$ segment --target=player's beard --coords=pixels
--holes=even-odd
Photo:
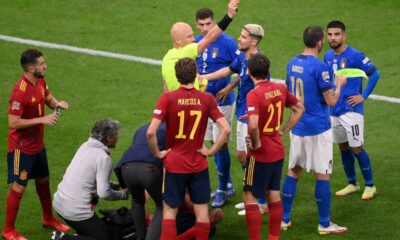
[[[45,74],[44,75],[44,71],[42,72],[38,72],[36,71],[32,74],[37,78],[43,78]]]
[[[336,49],[340,48],[343,44],[343,42],[338,42],[334,43],[329,43],[329,45],[332,49]]]

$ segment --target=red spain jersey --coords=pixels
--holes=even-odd
[[[283,84],[273,83],[269,81],[264,81],[258,83],[254,89],[247,94],[247,105],[248,115],[259,115],[259,120],[258,124],[260,135],[261,147],[255,151],[249,149],[248,154],[250,156],[255,156],[256,161],[263,162],[274,162],[283,159],[285,155],[284,148],[280,135],[277,133],[283,120],[284,108],[295,105],[298,101],[296,97],[291,94]]]
[[[44,79],[37,79],[35,86],[24,76],[19,80],[18,80],[11,92],[10,100],[9,101],[8,114],[20,116],[23,119],[31,119],[44,116],[44,100],[50,93]],[[44,124],[39,124],[31,127],[20,129],[15,129],[9,128],[8,141],[8,152],[12,152],[16,148],[20,149],[22,153],[31,154],[35,154],[41,151],[44,147]]]
[[[172,149],[164,160],[164,167],[168,172],[177,173],[196,173],[208,168],[207,158],[196,151],[202,147],[209,117],[214,121],[225,116],[219,111],[215,98],[210,94],[199,91],[193,88],[189,89],[181,87],[174,91],[162,94],[154,111],[153,117],[162,121],[166,121],[167,139],[167,147]]]

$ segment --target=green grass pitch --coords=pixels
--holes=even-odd
[[[223,16],[227,0],[178,0],[160,1],[96,0],[44,1],[24,0],[4,1],[0,2],[0,34],[48,42],[158,59],[162,57],[171,46],[169,32],[171,25],[177,21],[185,21],[192,25],[196,34],[194,15],[198,8],[207,6],[213,8],[217,19]],[[162,88],[160,66],[139,63],[109,58],[92,56],[60,50],[41,48],[48,64],[46,79],[54,95],[60,100],[67,100],[71,109],[63,112],[56,127],[46,127],[45,138],[51,173],[51,187],[54,192],[77,148],[87,139],[90,128],[97,119],[109,117],[119,120],[122,124],[119,144],[111,155],[116,163],[130,143],[134,130],[151,119],[151,114]],[[320,25],[324,27],[330,20],[341,19],[347,26],[347,43],[365,52],[381,71],[381,78],[373,94],[400,98],[398,57],[400,50],[400,3],[396,0],[373,1],[361,0],[346,1],[306,0],[302,1],[242,0],[237,16],[226,32],[236,38],[245,23],[259,23],[265,28],[266,35],[259,46],[260,50],[268,55],[272,62],[271,71],[272,77],[284,79],[286,62],[303,50],[302,33],[307,25]],[[318,222],[317,210],[314,200],[314,178],[312,174],[304,174],[299,184],[293,211],[294,227],[281,235],[282,239],[398,239],[400,231],[397,225],[400,219],[399,161],[397,152],[400,138],[400,104],[370,100],[366,102],[365,122],[365,148],[371,156],[376,185],[379,193],[375,200],[365,202],[361,200],[361,193],[342,198],[332,197],[332,221],[348,227],[348,232],[343,235],[319,237],[316,230]],[[22,73],[19,63],[20,53],[30,45],[0,41],[0,157],[0,227],[3,228],[5,220],[5,200],[9,187],[6,183],[7,105],[12,86]],[[235,157],[235,140],[230,145],[232,160],[232,175],[237,194],[224,208],[225,220],[219,225],[215,239],[247,239],[245,219],[236,215],[234,204],[240,201],[242,172]],[[28,238],[35,240],[50,239],[51,232],[41,227],[41,209],[32,181],[22,199],[16,225],[17,229]],[[331,183],[332,193],[344,186],[346,182],[337,147],[334,147],[334,170]],[[99,208],[117,207],[123,205],[130,205],[129,201],[113,202],[101,201]],[[210,157],[210,170],[213,188],[217,183],[213,159]],[[263,238],[267,236],[267,217],[263,217]],[[283,139],[288,149],[288,136]],[[357,166],[357,172],[362,185],[360,172]]]

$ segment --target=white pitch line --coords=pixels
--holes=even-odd
[[[85,48],[81,48],[67,45],[51,43],[40,41],[15,37],[4,35],[0,35],[0,40],[16,43],[26,44],[34,46],[64,50],[72,52],[82,53],[90,55],[107,57],[109,58],[120,59],[130,61],[137,62],[154,65],[161,65],[162,61],[148,58],[141,57],[125,54],[114,53],[110,52],[91,49]],[[400,103],[400,98],[389,97],[372,94],[368,98],[381,101],[384,101],[394,103]],[[278,79],[271,79],[277,82],[284,83],[284,80]]]

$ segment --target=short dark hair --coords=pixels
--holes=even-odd
[[[113,136],[117,135],[120,127],[120,123],[118,121],[109,119],[101,119],[103,120],[98,120],[93,127],[90,133],[90,137],[95,139],[101,142],[106,145],[109,137],[113,137]]]
[[[346,30],[346,28],[344,23],[338,20],[334,20],[330,22],[329,22],[327,26],[327,29],[332,28],[340,28],[344,33]]]
[[[44,55],[37,49],[26,49],[21,55],[20,62],[23,69],[26,70],[29,65],[35,65],[37,62],[37,58],[41,57]]]
[[[176,62],[175,67],[175,71],[178,82],[184,85],[194,82],[197,75],[197,65],[195,60],[191,58],[186,58],[181,59]]]
[[[320,26],[310,26],[305,29],[303,35],[303,40],[306,47],[314,48],[317,44],[319,41],[323,40],[324,36],[324,32],[322,27]]]
[[[196,21],[199,20],[203,20],[209,18],[214,19],[214,14],[212,10],[208,8],[203,8],[199,9],[196,13]]]
[[[270,61],[267,56],[266,56],[262,54],[258,54],[253,56],[248,60],[248,69],[250,74],[257,79],[267,79],[269,73],[270,65]]]

